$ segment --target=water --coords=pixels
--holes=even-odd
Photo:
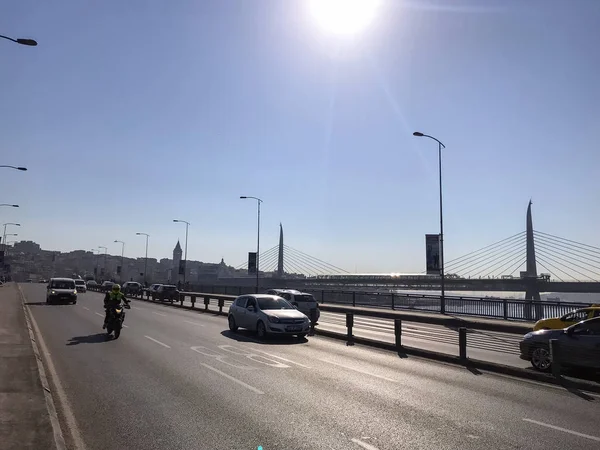
[[[600,304],[600,293],[566,293],[548,292],[540,294],[542,301],[551,301],[569,303],[592,303]],[[489,297],[492,298],[504,298],[518,300],[525,300],[525,292],[490,291],[446,291],[446,296],[482,297],[481,298]],[[394,290],[393,293],[432,295],[439,295],[440,291],[430,290],[424,290],[420,291],[410,290]]]

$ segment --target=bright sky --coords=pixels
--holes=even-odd
[[[238,199],[242,195],[262,197],[262,250],[277,245],[279,222],[283,222],[287,245],[353,272],[423,272],[425,265],[424,234],[439,232],[437,143],[411,135],[417,129],[444,141],[444,211],[447,261],[524,230],[527,202],[533,199],[535,229],[598,246],[600,141],[600,0],[456,0],[383,0],[369,24],[336,21],[337,14],[314,16],[310,0],[194,1],[105,0],[100,2],[19,0],[0,4],[0,34],[37,39],[39,47],[25,47],[0,39],[0,113],[1,163],[28,166],[28,173],[1,169],[0,203],[19,203],[21,208],[0,208],[1,222],[22,222],[18,238],[37,241],[46,249],[71,250],[108,246],[111,254],[121,253],[115,238],[126,242],[126,256],[143,256],[145,240],[135,232],[150,233],[150,257],[169,257],[178,238],[184,241],[185,225],[171,222],[174,218],[190,221],[189,259],[240,264],[256,246],[256,202]],[[348,25],[365,25],[359,32],[346,32]]]

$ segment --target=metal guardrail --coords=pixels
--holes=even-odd
[[[549,301],[531,301],[515,299],[484,297],[456,296],[445,296],[447,314],[525,321],[534,321],[546,318],[562,316],[575,309],[589,307],[591,303],[580,303]],[[303,289],[303,291],[312,294],[320,303],[329,304],[340,304],[356,306],[368,306],[395,310],[402,309],[436,312],[441,312],[440,295],[383,292],[351,291]],[[253,287],[231,286],[209,286],[201,285],[195,287],[200,292],[236,296],[253,292]]]

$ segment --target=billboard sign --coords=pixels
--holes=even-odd
[[[425,238],[426,244],[426,270],[428,275],[440,274],[440,234],[426,234]]]
[[[248,255],[248,274],[256,274],[257,270],[256,257],[257,256],[256,252],[249,252]]]

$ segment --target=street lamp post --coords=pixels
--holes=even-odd
[[[188,236],[188,228],[190,224],[189,222],[182,220],[174,219],[173,222],[181,223],[185,223],[186,225],[185,247],[184,254],[184,268],[183,279],[184,287],[186,282],[187,261],[187,256]]]
[[[105,272],[104,274],[106,277],[107,273],[107,247],[103,246],[99,246],[97,247],[105,250],[104,257],[104,268]]]
[[[145,257],[144,276],[144,284],[146,287],[147,281],[147,271],[148,251],[148,244],[149,234],[145,233],[141,233],[139,232],[135,234],[138,235],[142,235],[146,237]]]
[[[0,168],[10,168],[16,170],[23,171],[27,171],[27,168],[25,167],[20,167],[8,165],[0,165]]]
[[[19,226],[19,227],[22,226],[18,223],[7,223],[3,224],[4,227],[3,234],[2,238],[3,250],[6,250],[6,245],[5,243],[7,234],[6,233],[6,228],[8,225]]]
[[[257,241],[256,264],[256,293],[259,293],[259,263],[260,241],[260,207],[263,200],[257,197],[249,196],[240,196],[240,199],[253,199],[257,201]]]
[[[444,247],[443,218],[442,171],[442,149],[445,148],[443,143],[435,137],[418,132],[414,132],[413,135],[417,137],[426,137],[435,141],[438,143],[439,178],[439,198],[440,220],[440,283],[441,287],[440,306],[440,310],[442,314],[445,314],[446,307],[445,300],[445,284],[444,261]]]
[[[20,205],[10,204],[0,204],[0,206],[9,207],[13,207],[18,208],[19,206]]]
[[[122,245],[121,265],[120,282],[123,283],[123,279],[124,263],[124,252],[125,242],[118,240],[113,241],[116,243],[121,243]]]
[[[98,276],[99,257],[100,252],[99,250],[94,248],[95,249],[91,249],[92,253],[96,256],[95,261],[95,271],[94,275],[95,281],[97,281],[96,279]]]
[[[18,38],[15,39],[7,36],[1,35],[0,34],[0,38],[6,39],[13,42],[23,45],[30,46],[37,46],[37,42],[36,41],[32,39]]]

